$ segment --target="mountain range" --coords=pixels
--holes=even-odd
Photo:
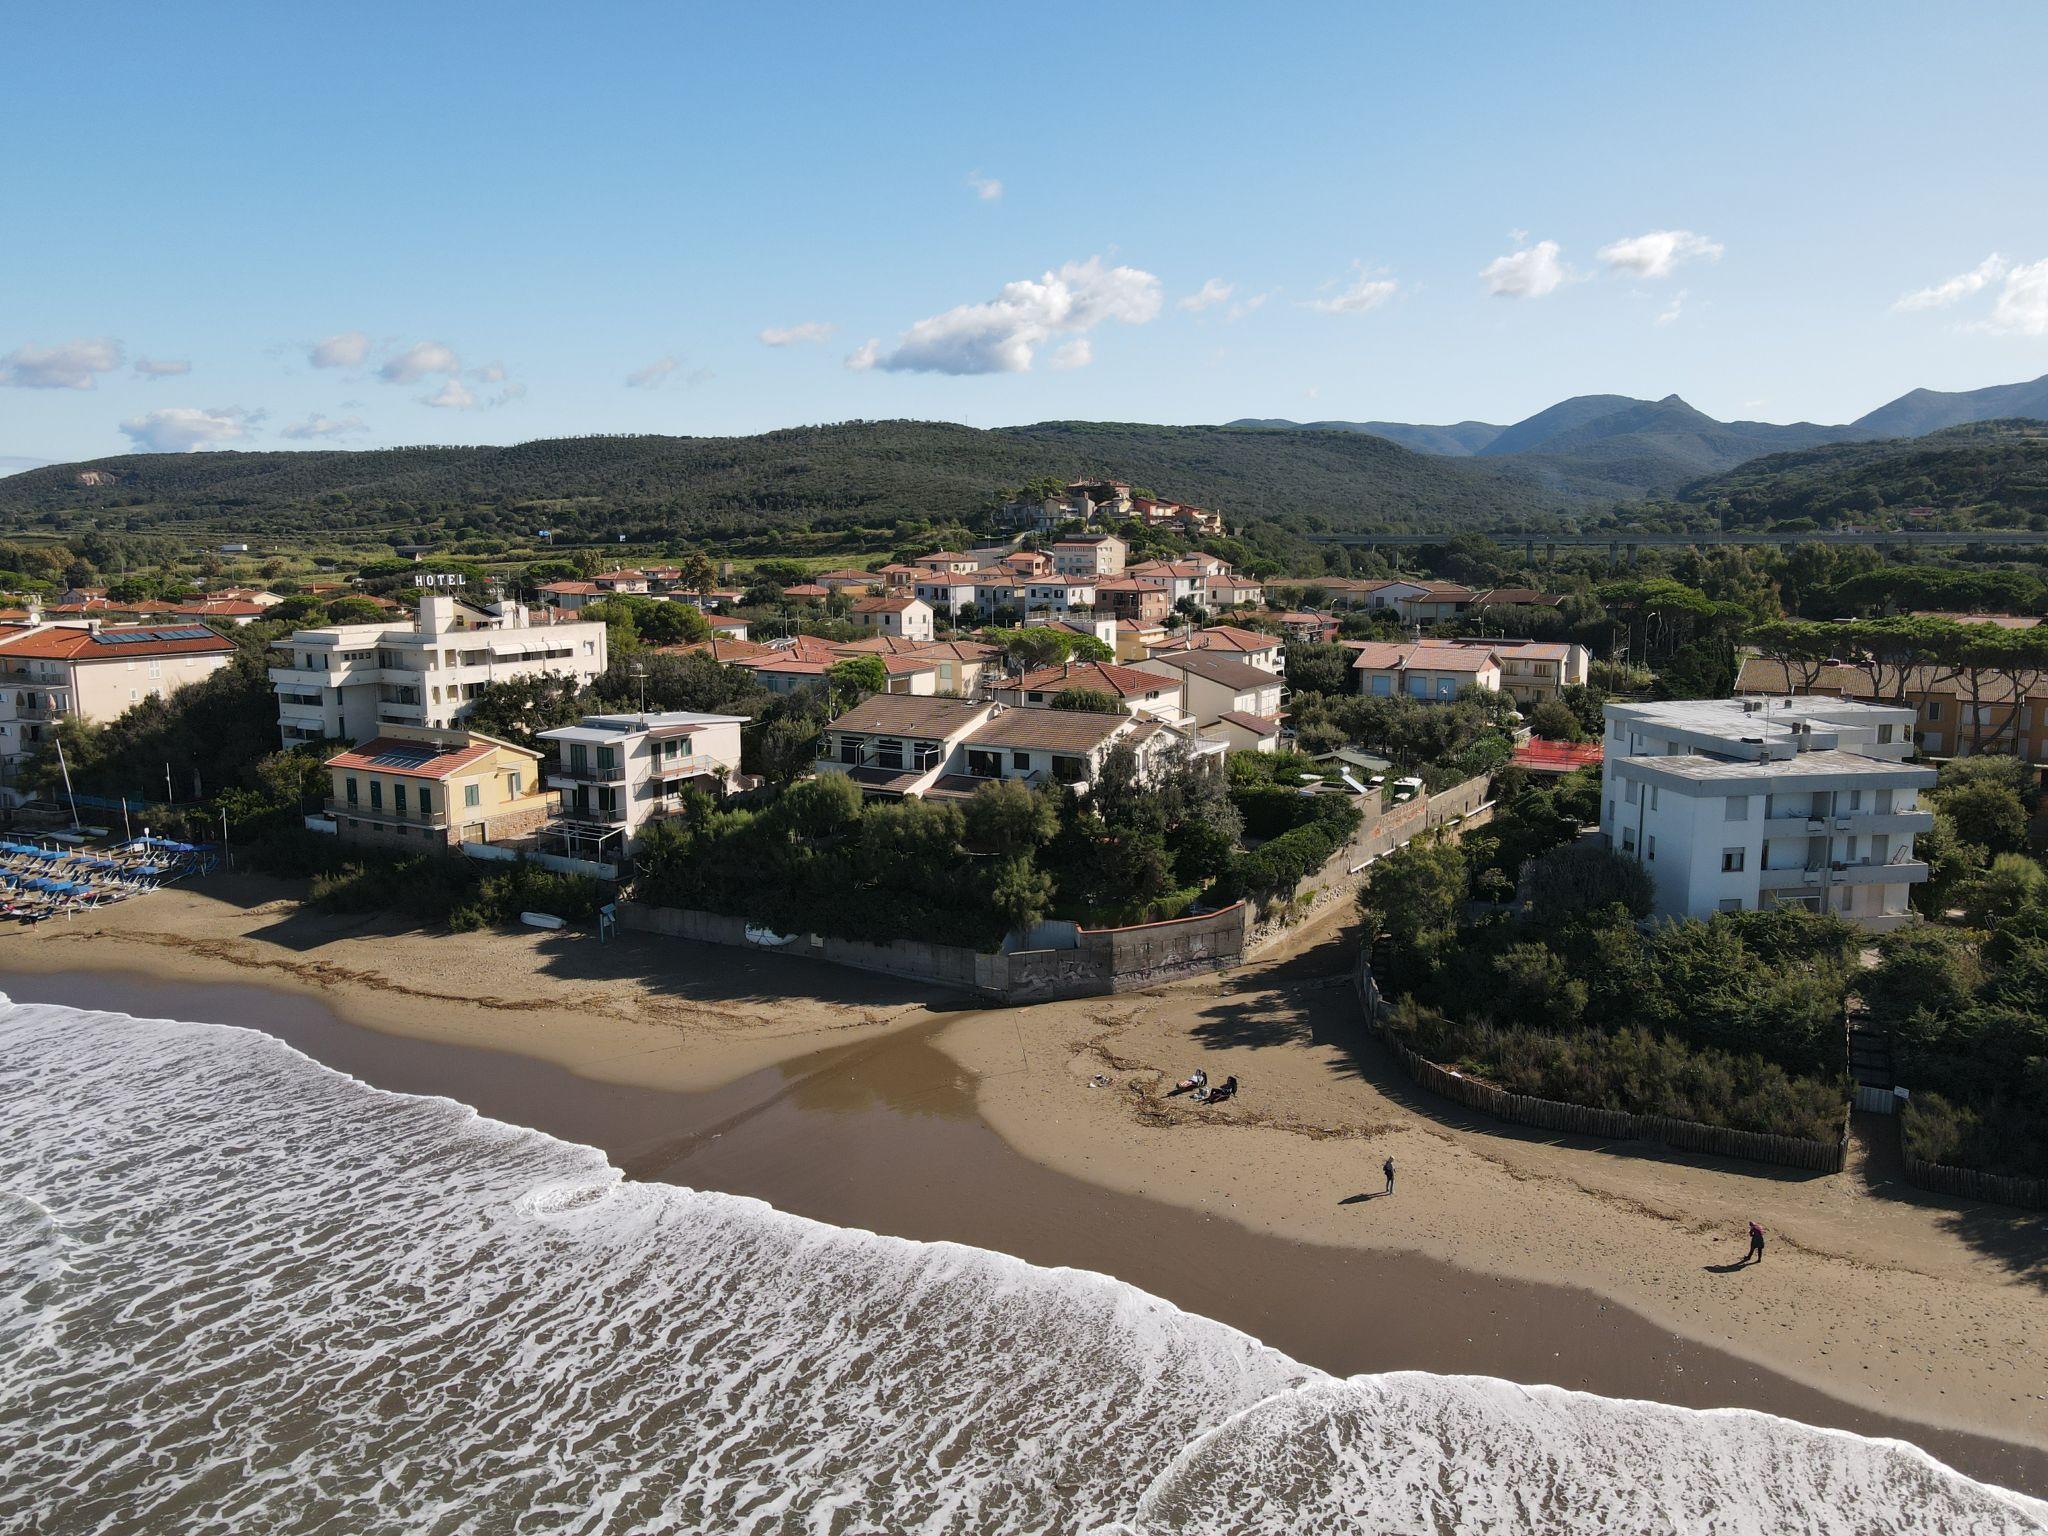
[[[1702,477],[1721,473],[1761,456],[1836,443],[1915,437],[1947,427],[1989,420],[2048,419],[2048,374],[2031,381],[1961,392],[1915,389],[1847,424],[1722,422],[1699,411],[1674,394],[1655,401],[1617,395],[1589,395],[1570,398],[1508,426],[1470,420],[1447,425],[1325,420],[1305,423],[1273,419],[1239,419],[1233,427],[1359,433],[1384,438],[1424,455],[1477,459],[1524,468],[1545,486],[1573,495],[1629,497],[1671,493]]]

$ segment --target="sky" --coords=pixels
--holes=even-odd
[[[1194,423],[1246,418],[1510,422],[1575,393],[1678,394],[1719,418],[1846,421],[1911,388],[1965,389],[2048,374],[2048,5],[1714,5],[623,5],[581,5],[52,5],[14,8],[0,137],[0,469],[128,452],[491,443],[594,432],[749,433],[826,420],[909,417],[991,426],[1066,418]]]

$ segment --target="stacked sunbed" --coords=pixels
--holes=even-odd
[[[0,916],[28,923],[121,900],[144,893],[205,867],[200,848],[146,837],[115,848],[95,851],[0,840]]]

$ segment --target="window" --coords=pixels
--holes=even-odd
[[[407,813],[407,786],[401,782],[393,785],[393,808],[395,814],[402,817]]]
[[[1640,787],[1637,781],[1629,780],[1625,782],[1624,793],[1625,803],[1633,805],[1638,804]]]
[[[466,808],[476,808],[480,806],[480,785],[474,781],[464,785],[464,804]]]
[[[1606,800],[1606,813],[1605,820],[1611,823],[1616,819],[1615,802],[1611,797]]]
[[[508,793],[511,798],[518,798],[522,794],[523,776],[517,771],[508,774]],[[425,791],[422,790],[422,809],[425,810]]]
[[[1031,767],[1031,758],[1029,753],[1025,751],[1013,751],[1011,755],[1011,767],[1018,772],[1028,772]]]
[[[383,806],[383,786],[381,781],[373,778],[369,783],[370,795],[370,804],[373,809],[381,810]]]
[[[1892,744],[1894,727],[1888,723],[1878,726],[1877,733],[1877,743],[1882,744]]]
[[[1723,873],[1741,873],[1745,867],[1746,849],[1739,847],[1723,849],[1721,867]]]
[[[1925,704],[1925,718],[1930,723],[1938,723],[1942,717],[1942,708],[1940,700],[1928,699]]]
[[[359,803],[358,780],[351,774],[345,781],[345,800],[347,804],[353,806]]]
[[[1660,801],[1660,787],[1652,785],[1651,792],[1650,809],[1653,811],[1659,809]]]
[[[1722,899],[1717,904],[1717,910],[1722,913],[1740,913],[1743,909],[1743,903],[1740,897]]]
[[[1646,857],[1648,861],[1654,861],[1656,857],[1656,836],[1652,833],[1647,840],[1647,850]]]
[[[1724,801],[1724,822],[1742,822],[1749,818],[1750,796],[1732,796]]]
[[[1635,835],[1633,829],[1624,829],[1622,836],[1622,848],[1625,853],[1633,853],[1635,849]]]
[[[432,814],[432,796],[431,787],[422,785],[418,790],[418,808],[420,813],[423,817]]]

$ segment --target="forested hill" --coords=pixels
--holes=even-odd
[[[1221,508],[1237,523],[1266,518],[1298,531],[1454,529],[1540,517],[1570,503],[1518,469],[1428,457],[1363,434],[1059,422],[993,430],[908,421],[860,421],[735,438],[615,436],[543,440],[507,447],[427,447],[358,451],[236,452],[134,455],[34,469],[0,480],[0,532],[95,525],[107,533],[173,532],[265,537],[366,536],[386,529],[464,527],[514,537],[552,526],[577,537],[739,537],[774,528],[887,528],[902,520],[957,520],[993,506],[1002,491],[1043,476],[1116,478],[1172,498]]]
[[[1847,443],[1765,456],[1685,488],[1680,501],[1714,510],[1731,526],[1793,525],[1805,519],[1820,527],[1860,522],[1903,526],[2048,528],[2048,424],[2015,420],[1962,425],[1911,439]]]

